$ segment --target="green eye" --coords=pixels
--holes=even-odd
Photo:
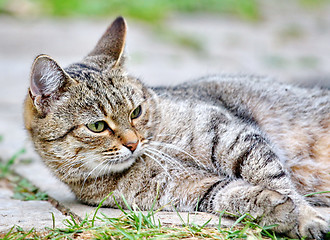
[[[96,121],[98,122],[88,124],[86,125],[88,129],[92,131],[97,133],[101,132],[105,130],[107,125],[106,124],[104,121]]]
[[[142,111],[141,105],[139,105],[136,109],[135,108],[131,114],[131,119],[135,119],[139,117],[141,115]]]

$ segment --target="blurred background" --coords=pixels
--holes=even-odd
[[[268,75],[281,81],[310,86],[316,85],[330,87],[330,0],[324,0],[155,0],[0,0],[0,134],[1,138],[0,151],[1,158],[6,159],[27,143],[22,120],[22,105],[28,86],[30,67],[35,56],[41,53],[49,54],[64,67],[74,61],[78,61],[92,49],[109,24],[119,15],[125,17],[129,26],[127,48],[128,59],[127,66],[128,72],[140,78],[149,85],[166,84],[174,84],[209,74],[224,73],[242,73]]]
[[[26,228],[51,226],[52,219],[49,213],[54,211],[50,205],[42,211],[39,203],[23,202],[14,199],[32,193],[32,199],[37,197],[35,190],[40,189],[75,213],[80,209],[81,216],[85,216],[86,206],[78,203],[66,185],[55,179],[34,152],[23,126],[23,102],[28,90],[30,68],[36,55],[43,53],[50,55],[63,67],[84,57],[94,46],[107,27],[119,14],[127,19],[128,29],[126,52],[128,56],[127,63],[128,72],[138,77],[150,85],[173,85],[205,75],[220,73],[241,73],[273,76],[276,80],[312,87],[316,85],[330,88],[330,0],[0,0],[0,228],[9,230],[15,223]],[[22,184],[18,177],[10,178],[12,169],[24,178]],[[18,186],[13,189],[13,185],[8,184],[8,178]],[[64,217],[59,211],[56,220]],[[5,216],[5,222],[1,221],[1,216]]]

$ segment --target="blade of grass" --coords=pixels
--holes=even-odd
[[[71,220],[73,224],[72,226],[77,227],[75,226],[79,226],[78,225],[73,216],[71,215],[70,214]]]
[[[94,214],[92,218],[91,223],[92,227],[94,227],[95,219],[97,214],[99,210],[102,206],[103,204],[106,200],[107,199],[114,193],[112,192],[110,192],[106,197],[102,199],[102,200],[99,204],[95,211],[94,210]]]
[[[52,229],[55,229],[55,217],[53,212],[51,212],[52,218]]]
[[[330,191],[319,191],[321,192],[316,192],[304,195],[306,197],[315,195],[320,194],[326,193],[330,193]]]
[[[232,228],[234,227],[238,224],[245,218],[248,216],[246,213],[244,214],[237,219],[231,227],[230,230],[234,229]]]
[[[200,226],[199,230],[202,230],[212,219],[211,217],[210,219],[206,221],[203,225]]]
[[[132,235],[127,232],[123,229],[118,226],[117,227],[114,223],[112,226],[118,230],[122,235],[131,240],[135,240],[136,238]]]
[[[184,221],[182,217],[174,205],[172,205],[175,210],[175,211],[177,214],[179,218],[182,223],[182,224],[185,228],[187,225]]]
[[[222,233],[221,224],[223,214],[224,216],[225,210],[224,210],[220,212],[219,215],[219,220],[217,228],[220,233]]]
[[[5,239],[9,237],[9,236],[13,231],[15,227],[14,225],[5,236]]]
[[[143,219],[142,214],[141,212],[138,212],[138,216],[137,223],[138,223],[136,227],[137,228],[137,232],[139,235],[142,228]]]
[[[125,215],[129,215],[128,214],[120,205],[115,198],[115,196],[113,196],[114,201],[115,203],[119,210],[120,209]]]
[[[134,212],[128,203],[126,199],[122,193],[121,195],[122,199],[125,205],[130,212]]]
[[[0,162],[0,178],[4,177],[9,174],[10,170],[10,169],[15,162],[17,158],[26,152],[27,151],[23,148],[13,154],[13,155],[7,162],[3,163]]]
[[[265,236],[270,237],[272,239],[277,239],[274,232],[272,235],[268,230],[270,230],[275,227],[279,225],[275,224],[273,225],[266,226],[262,227],[259,227],[262,229],[261,234]]]
[[[155,199],[154,199],[150,209],[148,212],[147,218],[151,217],[150,216],[152,217],[153,225],[155,226],[156,224],[154,214],[154,208],[159,195],[159,191],[160,185],[158,181],[157,186],[157,187]]]

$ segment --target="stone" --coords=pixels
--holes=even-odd
[[[5,233],[9,231],[13,227],[18,226],[27,231],[31,230],[33,228],[37,231],[43,231],[47,228],[53,228],[53,215],[55,220],[55,227],[61,228],[65,227],[63,220],[67,218],[48,201],[24,201],[12,199],[13,192],[10,189],[0,188],[0,233]]]

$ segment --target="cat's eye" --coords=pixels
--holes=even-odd
[[[107,124],[103,121],[96,121],[98,122],[88,124],[86,125],[88,129],[96,133],[99,133],[105,130],[107,126]]]
[[[132,120],[137,118],[141,115],[142,111],[142,108],[140,104],[137,108],[135,108],[131,114],[131,118]]]

